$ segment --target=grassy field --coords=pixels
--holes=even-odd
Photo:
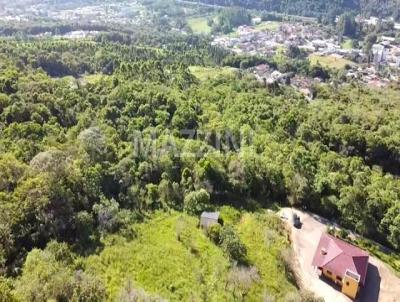
[[[201,81],[206,81],[206,80],[218,78],[220,76],[234,76],[236,69],[234,68],[228,67],[224,67],[220,68],[220,67],[216,68],[210,67],[194,66],[190,66],[190,71],[195,77]]]
[[[187,21],[190,27],[194,33],[201,34],[208,34],[211,32],[211,28],[207,23],[207,19],[204,17],[191,17],[193,18],[188,18]]]
[[[89,83],[87,84],[95,84],[104,81],[110,81],[111,79],[112,78],[108,75],[102,74],[89,74],[84,76],[80,79],[83,84]]]
[[[237,293],[228,286],[230,275],[231,264],[221,248],[212,242],[198,227],[198,218],[179,213],[160,213],[154,215],[148,222],[135,225],[136,238],[129,242],[119,237],[108,238],[106,246],[100,254],[89,258],[85,264],[86,268],[102,278],[110,295],[110,301],[117,301],[122,290],[128,287],[143,290],[150,295],[161,297],[170,301],[237,301]],[[237,211],[229,208],[221,211],[227,222],[233,223],[241,239],[247,248],[250,265],[256,267],[260,278],[250,288],[245,300],[252,301],[261,301],[266,294],[278,301],[283,301],[285,295],[289,292],[296,292],[296,287],[287,280],[279,255],[280,251],[288,247],[286,236],[279,230],[277,218],[267,214],[248,214],[240,215]]]
[[[339,58],[334,56],[322,56],[313,54],[309,56],[309,58],[311,65],[315,65],[319,63],[321,66],[330,68],[341,69],[345,67],[347,65],[354,65],[355,63],[349,60],[343,58]]]
[[[280,23],[281,22],[271,21],[266,21],[268,22],[263,22],[255,26],[255,30],[256,29],[260,31],[274,31],[278,30]]]
[[[342,44],[341,46],[343,50],[344,49],[351,50],[353,48],[353,44],[351,39],[346,39]]]
[[[288,243],[284,233],[284,228],[278,218],[273,215],[257,214],[253,214],[245,213],[241,218],[238,228],[239,234],[242,240],[248,248],[248,257],[251,263],[256,266],[261,277],[261,281],[252,287],[249,294],[253,299],[248,301],[264,301],[266,292],[270,296],[277,298],[279,300],[285,300],[287,292],[295,291],[295,287],[288,281],[283,268],[277,261],[283,251],[288,248]]]

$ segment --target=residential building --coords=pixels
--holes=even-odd
[[[356,298],[360,290],[365,284],[367,274],[369,257],[369,254],[359,248],[328,234],[322,234],[316,251],[312,261],[312,265],[317,268],[320,275],[332,281],[341,288],[341,292],[353,299]]]

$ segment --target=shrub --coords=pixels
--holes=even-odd
[[[222,229],[220,224],[217,224],[213,225],[207,229],[207,234],[210,239],[215,243],[217,244],[220,242],[221,234],[221,229]]]
[[[236,224],[239,222],[241,215],[240,211],[231,206],[222,206],[220,210],[220,219],[222,220],[223,224]]]
[[[229,256],[231,260],[242,262],[246,261],[247,253],[247,249],[245,245],[241,241],[234,229],[230,225],[222,227],[220,235],[220,242],[221,246],[225,253]]]
[[[343,229],[340,229],[338,233],[339,237],[343,239],[347,239],[347,238],[349,234],[350,233],[346,230],[342,228]]]
[[[93,210],[97,217],[98,228],[101,232],[106,233],[112,233],[116,232],[119,228],[121,224],[119,220],[119,204],[113,199],[110,200],[104,197],[101,197],[100,203],[98,203],[93,206]]]
[[[55,256],[49,250],[41,251],[43,250],[33,249],[28,255],[23,268],[23,274],[16,284],[16,295],[23,301],[39,302],[51,300],[62,301],[68,301],[71,296],[72,288],[72,279],[71,270],[62,263],[56,260]]]
[[[15,302],[17,301],[12,293],[12,285],[11,281],[5,278],[1,277],[0,278],[0,302]]]
[[[302,302],[323,302],[324,300],[323,298],[317,297],[311,292],[306,290],[302,290],[300,293],[301,299]]]
[[[81,271],[77,271],[75,275],[75,279],[73,285],[74,289],[73,290],[73,294],[70,302],[98,302],[106,300],[106,291],[102,282],[96,278]]]
[[[195,237],[195,231],[191,226],[189,222],[182,217],[180,217],[177,222],[176,228],[176,232],[178,241],[182,243],[190,252],[194,254],[198,254],[199,252],[199,248],[196,242]]]
[[[322,302],[325,300],[324,299],[317,297],[311,292],[306,290],[303,290],[299,292],[292,292],[288,293],[285,297],[285,301],[288,302]]]
[[[293,254],[293,250],[291,248],[287,248],[287,249],[282,250],[280,254],[280,261],[281,259],[283,266],[284,264],[285,273],[288,279],[292,281],[293,283],[297,283],[296,277],[295,260],[296,259]]]
[[[327,233],[333,236],[335,235],[335,228],[332,226],[328,226],[326,230]]]
[[[246,296],[254,283],[259,281],[260,277],[257,268],[253,266],[252,267],[240,266],[234,266],[229,273],[228,280],[228,284],[235,295],[242,299]]]
[[[132,284],[132,282],[128,282],[125,286],[121,291],[119,295],[118,301],[123,302],[160,302],[167,301],[157,296],[153,296],[147,293],[142,289],[138,288],[135,288]]]
[[[197,215],[207,208],[210,200],[210,196],[208,192],[203,189],[202,189],[198,191],[191,192],[185,196],[184,201],[184,211],[188,213],[193,215]]]

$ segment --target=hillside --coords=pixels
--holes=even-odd
[[[368,16],[371,15],[375,16],[388,17],[395,15],[397,16],[399,12],[400,4],[398,0],[387,0],[383,1],[373,0],[336,0],[332,1],[318,0],[294,0],[290,1],[276,0],[188,0],[192,2],[199,2],[213,5],[228,6],[238,6],[250,9],[272,11],[296,15],[315,17],[319,17],[331,13],[335,15],[350,11],[354,11],[356,13],[361,13]]]
[[[248,275],[249,280],[243,282],[241,289],[235,289],[234,281],[235,271],[230,268],[229,260],[224,254],[198,227],[198,219],[177,213],[159,213],[153,216],[148,222],[133,226],[136,234],[134,241],[123,241],[116,243],[114,238],[98,256],[91,256],[86,262],[86,270],[99,277],[103,280],[109,293],[110,301],[114,301],[126,292],[143,289],[147,292],[171,301],[222,301],[234,301],[243,297],[254,301],[272,297],[279,301],[297,292],[295,286],[287,279],[282,258],[282,251],[288,248],[288,243],[281,231],[282,226],[275,217],[261,213],[257,214],[245,214],[241,217],[239,213],[225,207],[222,212],[233,213],[237,218],[232,224],[237,230],[247,249],[250,266],[242,272]],[[264,237],[266,232],[270,234],[269,238]]]
[[[279,219],[270,212],[284,206],[298,207],[330,219],[362,237],[369,238],[368,249],[373,250],[375,240],[384,246],[383,257],[387,262],[392,261],[388,248],[397,257],[400,250],[400,95],[397,81],[381,89],[342,79],[343,70],[331,69],[315,60],[283,50],[271,57],[235,55],[212,44],[211,37],[168,29],[169,20],[160,18],[158,24],[166,29],[159,33],[155,27],[125,32],[107,29],[91,36],[73,39],[47,36],[27,37],[16,28],[16,35],[0,39],[0,302],[70,301],[75,302],[112,301],[119,296],[123,302],[132,300],[209,301],[261,300],[318,301],[313,295],[300,291],[291,271],[292,257],[287,233]],[[312,87],[312,99],[289,85],[257,80],[249,67],[269,66],[305,77],[321,79]],[[202,211],[220,211],[224,223],[205,232],[197,228]],[[172,20],[176,26],[179,16]]]

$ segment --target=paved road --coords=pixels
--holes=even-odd
[[[282,210],[285,217],[291,217],[293,211],[299,215],[303,224],[301,229],[292,228],[292,234],[293,246],[298,259],[299,275],[305,288],[314,292],[319,296],[325,299],[326,302],[348,302],[352,301],[341,293],[340,291],[335,289],[329,284],[319,279],[311,264],[314,253],[319,241],[321,234],[326,231],[326,227],[330,222],[316,215],[286,208]],[[389,267],[378,259],[370,256],[366,285],[356,302],[400,302],[400,279],[396,277]]]

